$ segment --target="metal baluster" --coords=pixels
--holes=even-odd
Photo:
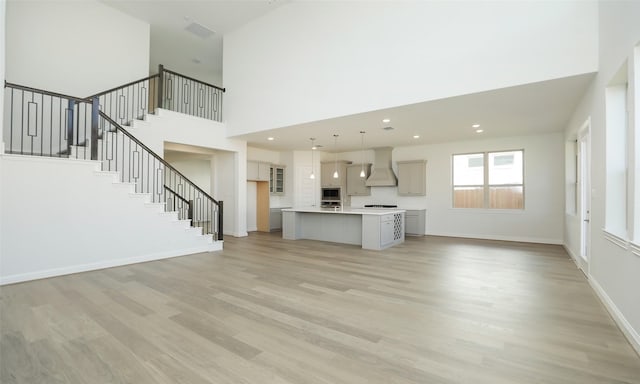
[[[14,118],[14,95],[15,89],[11,89],[11,99],[10,106],[11,104],[10,117],[10,143],[9,147],[10,151],[13,151],[13,138]]]
[[[65,130],[64,132],[65,125],[64,127],[63,120],[64,112],[62,106],[62,99],[58,97],[58,110],[59,120],[58,118],[59,124],[59,154],[62,158],[62,141],[64,136]]]
[[[43,140],[45,140],[44,134],[45,130],[49,133],[49,154],[48,156],[52,157],[56,156],[58,151],[54,152],[53,148],[55,137],[57,134],[57,129],[55,129],[60,127],[55,126],[54,121],[54,108],[53,104],[54,98],[55,97],[49,96],[48,111],[49,109],[49,118],[42,121],[43,127]],[[45,109],[43,104],[43,114]],[[46,124],[49,126],[45,127],[45,125]]]
[[[84,108],[84,122],[83,126],[84,142],[83,155],[83,159],[87,158],[86,154],[87,150],[87,147],[89,144],[87,140],[87,111],[86,104],[81,104]],[[80,104],[78,104],[78,108],[80,109]]]
[[[130,88],[131,87],[126,87],[126,91],[127,95],[125,101],[125,120],[123,125],[127,126],[130,124],[131,118],[129,114],[129,104],[128,102],[130,98],[129,94]]]
[[[41,120],[40,129],[40,133],[41,135],[40,140],[41,146],[40,153],[41,157],[44,153],[43,145],[44,139],[44,129],[43,125],[44,111],[44,94],[41,94],[41,104],[40,102],[41,107],[40,120]]]
[[[22,93],[22,101],[21,108],[22,112],[21,123],[21,134],[20,149],[20,153],[23,154],[23,150],[24,132],[24,90]]]

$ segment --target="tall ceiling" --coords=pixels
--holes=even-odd
[[[150,67],[152,74],[156,72],[159,64],[178,72],[188,74],[208,82],[213,82],[221,86],[222,70],[223,35],[237,28],[285,3],[285,0],[263,0],[259,1],[225,0],[101,0],[103,3],[150,24],[151,43],[150,56]],[[190,32],[186,29],[193,21],[215,32],[212,36],[203,38]]]
[[[238,136],[236,138],[246,140],[250,146],[273,150],[300,150],[309,149],[312,137],[328,151],[350,151],[360,149],[362,136],[361,131],[365,131],[364,138],[367,147],[419,145],[454,141],[557,132],[563,130],[576,106],[593,78],[593,73],[575,76],[472,94],[341,117]],[[150,70],[155,74],[159,63],[171,69],[223,87],[222,75],[223,35],[286,3],[291,0],[99,0],[125,13],[149,23],[151,27]],[[185,29],[194,22],[215,32],[212,36],[201,38]],[[475,133],[474,124],[480,124],[483,133]],[[334,143],[334,134],[338,134],[338,145]],[[386,118],[392,119],[389,123],[382,122]],[[393,130],[382,130],[390,126]]]

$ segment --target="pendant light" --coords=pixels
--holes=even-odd
[[[365,178],[366,176],[364,168],[365,157],[364,152],[364,137],[365,131],[360,131],[361,135],[361,147],[362,159],[360,176],[361,178]]]
[[[335,154],[334,152],[335,169],[333,174],[333,178],[335,179],[339,178],[339,176],[337,166],[337,139],[339,135],[338,134],[334,134],[334,146]]]
[[[312,145],[311,150],[312,148],[311,159],[311,170],[310,179],[315,179],[314,168],[314,152],[316,148],[315,143],[315,138],[310,138]]]

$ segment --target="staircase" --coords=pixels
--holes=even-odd
[[[165,69],[160,65],[158,74],[85,98],[70,96],[5,82],[4,144],[5,154],[46,158],[60,158],[64,161],[79,161],[86,165],[93,164],[93,178],[109,180],[116,194],[124,192],[132,200],[145,208],[141,211],[136,208],[136,215],[154,214],[158,220],[170,223],[176,239],[183,242],[185,234],[191,237],[193,247],[184,246],[194,252],[222,250],[223,230],[223,203],[214,199],[141,142],[125,128],[160,107],[190,115],[220,121],[223,89]],[[25,280],[16,277],[10,282]]]

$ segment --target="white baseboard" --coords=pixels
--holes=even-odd
[[[562,245],[569,255],[578,269],[580,269],[588,279],[589,278],[589,274],[588,269],[589,266],[586,260],[585,260],[581,257],[575,254],[567,244],[562,244]]]
[[[222,241],[209,244],[188,249],[171,251],[139,256],[123,259],[118,259],[64,267],[5,276],[0,276],[0,285],[12,284],[27,281],[53,277],[83,272],[108,268],[132,264],[195,254],[197,253],[210,252],[222,250]]]
[[[248,232],[226,232],[225,230],[224,234],[225,236],[240,237],[246,237],[248,236]]]
[[[563,247],[573,260],[576,265],[579,266],[578,261],[577,255],[572,251],[570,247],[569,247],[565,244],[563,244]]]
[[[588,280],[590,284],[614,320],[637,353],[640,355],[640,335],[631,325],[620,311],[615,304],[596,280],[592,276]]]
[[[541,238],[535,237],[513,236],[491,235],[486,235],[458,233],[436,232],[430,232],[425,235],[434,236],[452,237],[478,239],[489,240],[507,241],[518,242],[537,243],[544,244],[563,245],[563,240],[555,238]]]

